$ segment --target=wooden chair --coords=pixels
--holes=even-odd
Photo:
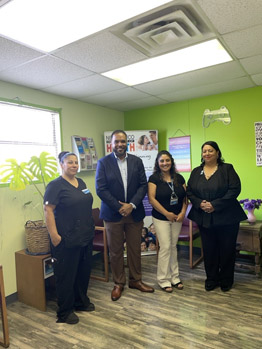
[[[180,234],[179,235],[178,241],[185,241],[189,243],[189,264],[191,269],[193,268],[199,263],[203,260],[203,250],[201,240],[200,238],[201,248],[201,252],[200,257],[198,257],[194,262],[193,248],[193,244],[194,240],[200,237],[200,232],[198,227],[196,223],[187,218],[189,212],[193,204],[189,204],[187,208],[186,215],[183,222]]]
[[[7,313],[5,295],[4,287],[3,272],[1,264],[0,267],[0,306],[2,322],[3,336],[3,338],[0,338],[0,345],[6,348],[10,347],[9,346],[9,333],[8,326]]]
[[[189,243],[189,265],[192,270],[198,263],[200,263],[203,259],[203,253],[202,242],[201,245],[201,252],[200,257],[198,257],[194,262],[193,249],[193,244],[194,240],[201,236],[200,235],[199,229],[196,223],[187,218],[187,216],[190,210],[192,205],[190,203],[187,208],[186,215],[183,222],[180,234],[179,233],[178,241],[185,241]],[[157,239],[156,243],[157,255],[160,248],[158,239]]]
[[[92,215],[94,220],[95,226],[95,234],[93,242],[93,251],[98,251],[102,253],[103,254],[104,266],[104,277],[96,276],[91,274],[91,278],[102,281],[108,282],[109,280],[109,269],[108,250],[107,243],[106,230],[103,220],[99,218],[100,210],[99,208],[95,208],[93,209],[92,210]]]

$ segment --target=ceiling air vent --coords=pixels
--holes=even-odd
[[[166,7],[156,11],[153,10],[145,15],[131,19],[129,22],[122,23],[114,27],[112,33],[116,35],[133,46],[141,52],[149,56],[154,56],[192,45],[214,37],[215,35],[197,12],[191,2],[185,1],[175,1],[176,5]]]

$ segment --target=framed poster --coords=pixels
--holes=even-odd
[[[169,151],[172,156],[174,159],[176,166],[177,171],[180,172],[191,172],[191,152],[190,147],[191,141],[190,136],[184,136],[180,137],[177,137],[169,138]]]
[[[255,132],[256,150],[256,166],[262,166],[262,122],[255,122]]]

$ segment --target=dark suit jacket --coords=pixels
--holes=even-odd
[[[111,221],[113,222],[120,221],[122,217],[119,212],[121,205],[119,201],[125,202],[124,189],[122,178],[114,153],[111,153],[98,161],[96,175],[96,192],[102,201],[101,206],[100,217],[106,221]],[[127,187],[127,203],[133,203],[136,207],[132,212],[133,219],[136,221],[141,221],[145,216],[144,207],[142,201],[147,191],[147,181],[143,164],[141,159],[134,155],[128,154],[127,161],[127,173],[128,171],[127,180],[128,180]]]
[[[204,175],[202,166],[195,168],[192,172],[188,181],[187,194],[188,197],[192,203],[192,207],[189,213],[188,217],[200,225],[208,228],[213,226],[217,226],[234,224],[246,219],[247,217],[237,199],[237,198],[241,191],[241,183],[239,177],[231,164],[222,163],[218,167],[218,169],[210,179],[206,180]],[[213,213],[205,213],[200,207],[202,200],[206,200],[212,203],[215,210]]]

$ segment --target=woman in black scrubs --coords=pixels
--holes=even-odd
[[[75,177],[79,167],[77,156],[73,153],[63,152],[59,154],[59,159],[62,170],[62,175],[48,184],[44,198],[44,207],[46,222],[51,240],[51,252],[54,262],[54,272],[55,276],[58,308],[57,313],[57,322],[62,323],[75,324],[80,320],[73,310],[80,311],[92,311],[95,309],[94,304],[90,302],[87,293],[91,270],[92,252],[94,232],[94,222],[92,216],[92,208],[93,198],[82,179]]]
[[[188,181],[187,195],[192,204],[188,217],[197,223],[200,230],[204,253],[204,261],[206,274],[205,289],[209,292],[218,286],[225,292],[230,290],[234,281],[234,271],[237,235],[240,221],[248,219],[237,199],[241,189],[241,183],[239,177],[231,164],[224,163],[221,152],[216,142],[209,141],[202,144],[202,161],[201,165],[193,170]]]

